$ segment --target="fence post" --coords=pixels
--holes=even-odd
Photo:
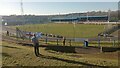
[[[71,47],[71,39],[69,42],[69,43]]]
[[[100,36],[98,36],[98,47],[100,47]]]
[[[115,46],[115,39],[113,42],[113,46]]]
[[[31,32],[29,32],[29,42],[31,39]]]
[[[45,40],[45,41],[47,45],[47,37]]]
[[[6,35],[9,36],[9,31],[7,31]]]
[[[100,47],[100,51],[102,54],[103,51],[103,47]]]
[[[65,45],[66,37],[65,39],[64,37],[63,42],[64,47]]]
[[[65,46],[65,43],[66,39],[67,38],[63,37],[63,46]]]
[[[18,42],[18,28],[16,26],[16,38]]]
[[[58,42],[58,38],[57,41],[57,45],[59,45]]]
[[[46,36],[45,41],[47,45],[48,38],[47,40],[47,33]]]

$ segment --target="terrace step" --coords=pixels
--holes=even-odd
[[[113,27],[102,32],[97,35],[99,36],[110,36],[110,34],[120,29],[120,25],[116,25],[118,26],[113,26]]]

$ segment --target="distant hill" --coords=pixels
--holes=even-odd
[[[62,14],[58,15],[22,15],[24,16],[18,15],[14,15],[6,16],[2,16],[3,21],[4,20],[2,23],[3,25],[6,21],[8,24],[9,25],[17,25],[32,24],[40,24],[47,23],[51,23],[51,19],[54,18],[74,18],[82,16],[86,16],[87,14],[87,13],[71,13],[67,14],[64,14],[60,15]],[[99,11],[95,12],[97,11],[95,11],[88,12],[88,15],[89,16],[99,16],[108,15],[108,12]],[[111,11],[110,16],[110,21],[118,21],[118,11]]]

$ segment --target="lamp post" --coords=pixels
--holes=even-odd
[[[74,41],[75,39],[75,28],[76,26],[74,21],[73,25],[74,23],[74,28],[73,26],[74,30]]]
[[[89,22],[88,17],[88,11],[87,14],[87,24]]]
[[[23,4],[22,0],[21,0],[21,4],[20,2],[21,8],[21,15],[24,15]]]
[[[110,12],[111,12],[109,8],[108,13],[108,30],[110,27]]]
[[[110,8],[108,11],[108,24],[110,20]]]
[[[72,15],[72,20],[73,26],[73,30],[74,34],[73,32],[74,38],[73,36],[74,40],[75,42],[75,29],[76,25],[74,24],[76,24],[74,20],[73,19],[73,13]]]

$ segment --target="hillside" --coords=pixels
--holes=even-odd
[[[21,45],[23,44],[18,44],[10,42],[3,41],[1,46],[3,47],[2,50],[2,65],[5,66],[93,66],[97,67],[108,66],[118,66],[118,56],[117,52],[107,53],[90,54],[80,54],[70,53],[58,52],[51,50],[47,50],[46,48],[48,47],[40,47],[40,53],[44,56],[37,57],[35,56],[33,51],[33,47],[27,46]],[[108,57],[110,56],[112,55],[112,57]]]

